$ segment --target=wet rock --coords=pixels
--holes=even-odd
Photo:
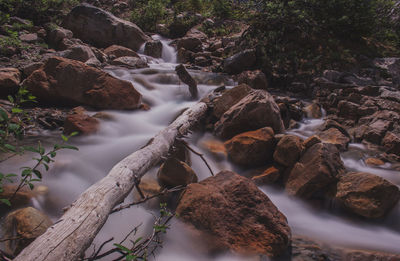
[[[344,100],[341,100],[338,104],[338,115],[339,117],[343,117],[347,119],[357,120],[359,116],[358,113],[358,109],[359,105],[355,103]]]
[[[227,156],[227,152],[224,143],[218,140],[210,139],[211,140],[206,140],[200,143],[201,147],[209,152],[217,159],[225,159]]]
[[[43,67],[31,74],[24,82],[30,92],[37,97],[39,102],[48,104],[67,105],[88,105],[96,108],[109,109],[136,109],[141,103],[141,95],[134,88],[130,82],[117,79],[102,71],[88,66],[81,62],[58,57],[50,57]]]
[[[271,127],[266,127],[258,130],[246,132],[235,136],[230,140],[225,143],[228,155],[233,162],[239,165],[254,167],[264,165],[272,161],[272,157],[276,144],[273,131]]]
[[[122,66],[134,69],[145,68],[149,67],[147,63],[140,58],[128,56],[124,56],[115,59],[110,63],[113,64],[111,65]]]
[[[144,51],[145,55],[147,55],[156,58],[161,58],[162,56],[163,45],[162,45],[161,41],[157,40],[158,41],[150,41],[145,44],[145,48]]]
[[[17,208],[29,205],[31,203],[31,199],[35,197],[38,193],[36,191],[37,187],[35,187],[35,191],[28,189],[24,187],[18,191],[14,196],[14,194],[17,188],[17,186],[13,185],[5,185],[1,188],[3,188],[3,190],[0,194],[0,198],[5,199],[10,199],[11,207],[13,208]],[[0,203],[2,207],[3,205],[4,204]]]
[[[340,151],[346,151],[351,140],[348,136],[344,135],[341,131],[336,128],[330,128],[328,129],[318,133],[319,138],[323,141],[323,142],[332,144],[336,146]]]
[[[38,210],[31,207],[20,209],[8,214],[5,220],[4,227],[5,238],[12,238],[16,237],[19,239],[8,241],[5,243],[7,251],[14,255],[18,254],[35,239],[41,235],[52,225],[52,221],[44,214]]]
[[[192,37],[186,37],[179,39],[177,42],[177,48],[179,49],[183,48],[192,52],[198,52],[202,51],[202,43],[200,39]]]
[[[71,30],[75,36],[82,40],[99,48],[105,48],[114,44],[121,45],[136,51],[147,41],[151,40],[148,36],[143,33],[141,29],[132,23],[118,18],[113,15],[112,14],[101,9],[88,4],[81,4],[72,9],[63,22],[63,26]]]
[[[156,30],[156,33],[166,37],[170,36],[169,35],[169,31],[168,27],[164,24],[157,24],[156,27],[155,32]]]
[[[379,218],[384,216],[400,199],[400,192],[397,186],[378,176],[372,174],[359,172],[353,172],[342,176],[337,185],[337,189],[336,198],[344,205],[347,210],[358,215],[368,218]]]
[[[281,138],[277,145],[274,153],[273,156],[274,161],[285,167],[291,167],[297,162],[301,155],[304,149],[303,141],[297,136],[293,135],[285,135],[285,136]]]
[[[393,122],[379,119],[367,125],[362,137],[364,139],[375,144],[380,144],[386,133],[388,129],[392,126],[392,123]]]
[[[251,92],[251,88],[247,85],[243,84],[240,85],[235,87],[231,89],[224,92],[221,97],[218,98],[213,101],[214,110],[213,111],[214,115],[219,119],[224,113],[243,98],[247,96]]]
[[[250,179],[253,181],[258,185],[262,185],[275,183],[280,177],[281,173],[280,172],[278,169],[272,166],[266,169],[261,169],[261,171],[257,171],[252,173],[253,177]]]
[[[294,195],[305,198],[310,198],[324,195],[331,190],[333,186],[335,186],[339,176],[345,174],[345,169],[338,150],[334,145],[326,143],[317,143],[309,148],[302,156],[290,172],[285,185],[285,189],[290,195]]]
[[[290,242],[291,233],[286,218],[274,205],[264,193],[260,191],[254,183],[247,179],[235,173],[228,171],[223,171],[214,176],[195,184],[190,184],[182,197],[177,209],[177,213],[183,221],[193,224],[197,229],[207,232],[212,235],[223,245],[239,253],[250,253],[265,254],[271,256],[277,256],[286,250]]]
[[[228,73],[231,74],[238,74],[242,72],[243,71],[248,70],[252,68],[256,62],[256,54],[255,50],[251,49],[247,49],[232,56],[224,60],[223,65],[223,70]]]
[[[114,45],[110,46],[104,50],[104,53],[109,56],[113,56],[116,58],[122,57],[125,56],[130,56],[140,58],[140,56],[134,51],[128,48],[121,46],[117,45]]]
[[[225,139],[230,138],[237,134],[247,131],[255,130],[264,127],[271,127],[275,133],[280,133],[284,130],[284,126],[280,114],[279,108],[270,94],[263,90],[255,90],[243,98],[222,115],[221,119],[215,124],[215,131],[218,136]]]
[[[21,74],[19,70],[15,68],[0,68],[0,96],[3,97],[7,97],[8,95],[16,93],[18,90],[21,79]]]
[[[400,136],[395,134],[391,132],[387,132],[382,142],[382,144],[385,148],[388,154],[389,153],[400,155]]]
[[[318,119],[322,117],[322,108],[320,104],[313,102],[313,103],[305,107],[304,110],[307,116],[307,117],[312,118]]]
[[[185,186],[191,183],[195,183],[198,179],[194,171],[190,167],[190,166],[183,162],[174,158],[169,158],[162,164],[158,172],[157,176],[160,186],[168,188],[172,188],[178,186]]]
[[[375,158],[369,158],[365,160],[365,163],[370,166],[374,167],[383,165],[385,164],[382,160]]]
[[[241,84],[243,83],[248,85],[254,89],[260,89],[267,90],[268,86],[268,81],[264,73],[259,70],[254,70],[256,71],[245,71],[241,73],[238,77],[238,83]]]
[[[64,133],[68,135],[74,132],[78,132],[79,134],[86,135],[95,133],[98,130],[99,126],[99,120],[94,117],[87,115],[85,111],[79,111],[79,112],[68,115],[64,123]]]
[[[33,62],[35,63],[30,63],[22,67],[22,71],[25,77],[27,77],[32,74],[35,70],[39,69],[44,63],[40,62]]]

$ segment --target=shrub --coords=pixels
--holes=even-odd
[[[132,22],[136,23],[140,27],[145,30],[151,31],[155,29],[156,24],[163,20],[166,14],[166,7],[170,0],[148,0],[147,3],[139,1],[132,12],[131,17]]]

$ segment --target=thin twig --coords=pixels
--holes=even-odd
[[[114,240],[113,236],[112,238],[102,243],[98,250],[94,253],[93,254],[92,256],[93,258],[89,258],[86,260],[91,261],[96,259],[93,259],[95,257],[99,256],[100,253],[103,247],[107,244],[113,240]]]
[[[214,174],[210,166],[206,160],[203,154],[200,153],[191,148],[186,142],[183,142],[184,146],[190,150],[192,152],[200,157],[206,165],[211,173],[212,176],[214,176]]]

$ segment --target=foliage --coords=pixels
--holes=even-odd
[[[23,139],[27,126],[29,126],[31,121],[27,113],[22,107],[22,106],[36,101],[36,97],[32,95],[22,86],[14,97],[10,95],[8,98],[12,106],[9,112],[0,107],[0,152],[10,155],[4,160],[17,155],[22,155],[27,152],[34,152],[37,156],[33,158],[36,162],[33,167],[22,167],[21,170],[19,184],[11,197],[6,199],[4,198],[0,198],[0,202],[5,204],[10,205],[13,198],[19,190],[26,186],[33,190],[34,186],[34,182],[38,182],[42,180],[42,174],[40,169],[43,168],[47,171],[49,168],[49,164],[53,162],[59,150],[68,149],[77,150],[77,148],[66,144],[66,143],[70,137],[75,135],[78,133],[72,133],[69,137],[62,135],[63,142],[60,144],[55,144],[52,149],[46,152],[39,140],[37,147],[20,145],[20,141]],[[14,178],[19,176],[17,174],[11,173],[0,173],[0,193],[3,192],[3,186],[6,182],[11,183],[15,181]]]
[[[360,55],[377,55],[378,50],[374,46],[368,45],[367,39],[373,38],[379,41],[389,40],[386,36],[391,34],[390,22],[385,14],[392,6],[392,1],[386,0],[291,0],[262,0],[257,7],[258,11],[252,21],[252,25],[246,36],[246,43],[256,47],[261,61],[260,67],[272,75],[294,75],[305,72],[311,73],[328,68],[337,68],[354,62]]]
[[[157,23],[158,23],[164,19],[166,14],[165,8],[169,4],[169,0],[150,0],[144,2],[140,1],[136,4],[135,9],[132,11],[131,20],[144,30],[154,30]]]
[[[213,10],[213,15],[219,18],[229,18],[232,14],[232,5],[231,1],[227,0],[215,0],[214,2],[213,0],[212,12]]]

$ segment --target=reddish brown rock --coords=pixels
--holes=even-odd
[[[124,56],[115,59],[110,63],[113,65],[122,66],[127,67],[133,69],[145,68],[149,67],[147,63],[140,58],[128,56]]]
[[[365,160],[365,163],[370,166],[380,166],[385,164],[382,160],[375,158],[369,158]]]
[[[400,136],[396,135],[395,134],[391,132],[387,132],[382,142],[382,144],[385,148],[388,154],[389,153],[400,155]]]
[[[39,102],[48,104],[67,105],[86,105],[102,109],[137,109],[141,103],[141,95],[135,89],[130,82],[117,79],[102,71],[88,66],[81,62],[58,57],[50,57],[44,66],[32,73],[24,82],[30,92],[37,97]]]
[[[274,161],[285,167],[291,167],[297,162],[301,155],[304,149],[303,141],[298,136],[292,135],[285,135],[285,136],[281,138],[277,145],[276,149],[273,155]]]
[[[157,176],[159,184],[163,187],[172,188],[178,186],[185,186],[191,183],[195,183],[198,179],[195,173],[190,166],[183,162],[174,158],[169,158],[162,164],[158,172]]]
[[[202,49],[202,43],[200,39],[192,37],[186,37],[179,39],[177,42],[177,48],[179,49],[183,48],[189,51],[194,52],[200,52]]]
[[[162,42],[159,40],[155,40],[157,41],[150,41],[145,44],[145,48],[144,51],[145,55],[147,55],[156,58],[160,58],[162,57],[162,53],[163,47]]]
[[[78,112],[80,113],[75,113],[68,115],[64,123],[64,133],[68,135],[74,132],[78,132],[79,134],[86,135],[95,133],[98,129],[99,127],[99,120],[86,114],[85,112]]]
[[[400,199],[400,193],[399,188],[395,185],[378,176],[369,173],[353,172],[342,176],[337,185],[337,189],[336,198],[351,212],[367,218],[379,218],[384,216]]]
[[[214,108],[213,112],[215,116],[219,119],[222,115],[234,105],[239,102],[242,98],[246,97],[251,92],[251,88],[247,85],[246,84],[242,84],[224,92],[221,97],[217,98],[213,101]]]
[[[253,176],[251,179],[252,180],[258,185],[271,184],[275,182],[279,179],[280,175],[280,171],[276,168],[272,166],[266,169],[261,169],[261,171],[252,172]]]
[[[222,159],[226,158],[227,154],[227,152],[224,143],[218,140],[214,140],[212,139],[210,140],[206,140],[201,143],[201,147],[205,149],[218,159]]]
[[[206,179],[199,183],[190,184],[183,195],[177,209],[177,213],[183,221],[193,224],[197,229],[207,232],[212,235],[223,245],[239,253],[264,254],[271,256],[276,256],[284,252],[290,244],[291,233],[286,218],[276,207],[263,192],[261,192],[253,182],[235,173],[228,171],[223,171],[212,177]]]
[[[268,81],[264,73],[259,70],[254,70],[256,71],[245,71],[241,73],[238,77],[238,83],[241,84],[246,84],[250,86],[251,88],[256,89],[260,89],[267,90],[268,86]]]
[[[304,145],[305,149],[307,149],[318,143],[321,143],[322,142],[320,138],[316,135],[314,135],[308,138],[304,141]]]
[[[270,94],[263,90],[255,90],[246,96],[224,113],[219,121],[215,125],[215,131],[218,136],[225,139],[230,138],[237,134],[247,131],[254,130],[265,127],[271,127],[275,133],[280,133],[284,131],[284,126],[281,117],[279,108]]]
[[[334,145],[326,143],[317,143],[308,149],[302,156],[299,161],[295,164],[288,177],[285,186],[286,191],[290,194],[306,198],[310,198],[314,196],[323,195],[330,191],[330,190],[336,183],[339,176],[345,174],[345,168],[342,161],[341,162],[339,151]]]
[[[264,165],[272,161],[272,157],[275,147],[276,143],[273,130],[269,126],[255,131],[246,132],[235,136],[224,144],[227,149],[228,155],[233,162],[239,165],[248,166],[252,167]]]
[[[9,95],[16,93],[18,90],[21,79],[21,74],[19,70],[15,68],[0,68],[0,96],[4,97],[8,97],[6,96]]]
[[[122,46],[116,45],[112,45],[104,50],[104,53],[109,56],[113,56],[116,58],[122,57],[125,56],[130,56],[140,58],[140,56],[134,51],[128,48]]]
[[[8,214],[4,223],[4,228],[5,238],[16,238],[15,240],[7,241],[6,244],[6,249],[14,255],[17,255],[36,238],[43,234],[52,224],[52,220],[44,214],[38,210],[31,207],[20,209]]]
[[[332,144],[336,146],[340,151],[346,151],[351,140],[348,136],[344,135],[341,131],[336,128],[330,128],[328,129],[323,131],[319,133],[318,134],[319,137],[323,142]]]
[[[322,117],[322,109],[320,104],[317,103],[313,103],[304,108],[304,110],[306,113],[307,117],[311,118],[315,118],[317,119]]]

